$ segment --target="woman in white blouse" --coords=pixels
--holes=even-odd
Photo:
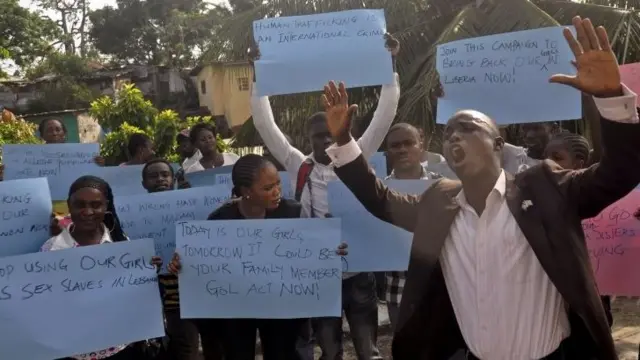
[[[128,240],[123,231],[115,209],[111,187],[104,180],[93,176],[84,176],[79,178],[71,185],[67,202],[72,223],[67,227],[63,228],[60,234],[51,238],[42,246],[41,251],[55,251],[82,246],[97,245]],[[72,356],[68,359],[83,360],[105,359],[114,360],[139,360],[139,352],[131,344],[113,345],[107,349],[98,350],[94,352]],[[159,257],[154,257],[151,263],[159,267],[162,262]]]
[[[238,160],[239,156],[232,153],[219,153],[217,147],[216,130],[212,125],[205,123],[199,123],[192,127],[190,134],[191,141],[196,148],[201,154],[202,157],[196,162],[190,164],[184,168],[184,172],[187,173],[195,172],[222,166],[233,165]]]

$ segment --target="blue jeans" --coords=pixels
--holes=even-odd
[[[383,360],[377,348],[378,312],[375,277],[372,273],[361,273],[350,278],[343,280],[342,289],[342,307],[349,325],[350,331],[356,354],[358,360]],[[321,318],[317,319],[316,337],[322,353],[320,360],[343,360],[343,342],[342,317],[338,318]]]

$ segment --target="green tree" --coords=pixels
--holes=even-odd
[[[44,112],[70,109],[87,108],[93,100],[99,96],[98,92],[90,88],[81,81],[85,77],[90,76],[90,70],[87,64],[87,60],[82,58],[78,55],[73,54],[69,55],[62,53],[51,53],[44,61],[33,67],[27,69],[26,74],[29,79],[36,79],[46,75],[54,77],[49,81],[40,83],[39,90],[42,94],[39,99],[29,102],[29,112]]]
[[[28,8],[21,7],[18,0],[0,0],[0,59],[11,59],[17,66],[26,66],[41,58],[45,57],[53,51],[52,45],[55,40],[59,38],[59,32],[55,22],[41,17],[38,13],[30,11]],[[3,74],[0,68],[0,78]]]
[[[104,54],[111,55],[117,62],[182,67],[196,66],[197,54],[203,51],[212,39],[212,29],[221,17],[218,7],[210,7],[202,0],[188,0],[177,3],[170,0],[122,0],[117,2],[117,7],[108,6],[94,11],[89,14],[92,25],[90,35],[96,48]]]

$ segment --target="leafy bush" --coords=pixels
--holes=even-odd
[[[133,134],[138,133],[145,133],[144,131],[134,126],[130,125],[126,122],[124,122],[117,131],[108,133],[101,145],[101,156],[105,159],[106,165],[116,165],[128,161],[127,150],[127,145],[129,137]]]
[[[130,136],[135,133],[143,133],[153,139],[157,156],[162,157],[172,162],[179,162],[180,156],[176,152],[177,147],[176,136],[182,130],[187,129],[200,122],[206,122],[216,126],[211,116],[201,117],[188,117],[184,120],[180,119],[179,114],[172,110],[158,111],[151,102],[145,99],[141,91],[134,86],[127,83],[118,93],[114,101],[108,96],[99,98],[91,103],[90,113],[100,124],[103,128],[114,130],[107,135],[101,147],[101,156],[104,157],[107,165],[114,165],[127,161],[126,145]],[[231,151],[231,147],[218,134],[218,151],[223,152]]]
[[[38,125],[26,121],[21,118],[15,118],[6,114],[9,113],[3,111],[2,118],[0,122],[0,147],[5,144],[38,144],[42,142],[35,134]],[[2,155],[0,151],[0,163],[2,163]]]

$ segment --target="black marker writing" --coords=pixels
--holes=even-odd
[[[206,289],[209,294],[213,296],[219,297],[220,296],[235,295],[239,294],[238,291],[233,289],[233,285],[229,283],[225,283],[214,280],[209,280],[206,285]]]
[[[281,244],[280,244],[275,247],[274,254],[275,256],[290,259],[303,259],[310,258],[313,254],[312,250],[305,248],[287,248]]]

